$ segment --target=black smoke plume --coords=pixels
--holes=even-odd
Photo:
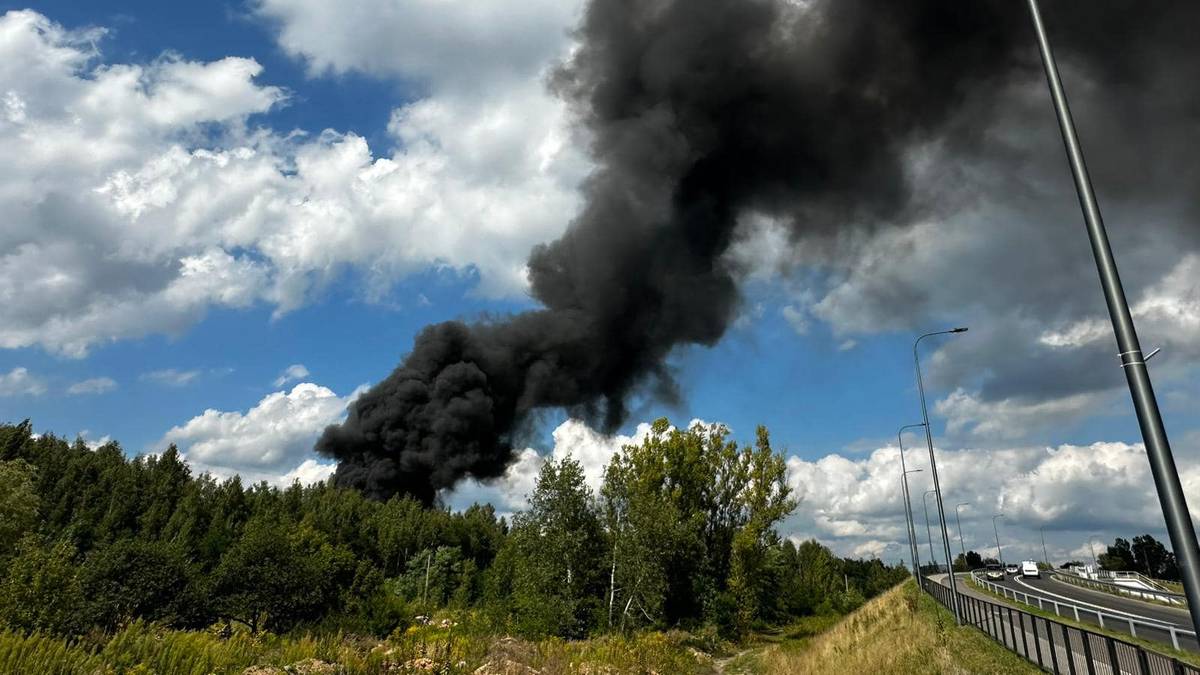
[[[400,492],[427,502],[462,478],[500,476],[512,458],[514,431],[537,409],[564,408],[609,431],[624,421],[629,394],[648,389],[668,397],[674,389],[664,361],[681,345],[712,345],[721,339],[739,307],[738,274],[726,258],[746,214],[761,214],[787,224],[798,236],[904,222],[920,205],[911,203],[904,153],[916,143],[939,139],[939,130],[970,93],[1000,88],[1003,79],[1034,72],[1038,65],[1024,3],[1007,0],[592,0],[578,31],[580,48],[551,81],[587,128],[597,168],[584,185],[585,207],[560,240],[535,248],[529,260],[532,295],[544,308],[499,320],[443,323],[426,327],[399,368],[354,403],[344,424],[327,428],[316,450],[339,461],[334,481],[381,499]]]

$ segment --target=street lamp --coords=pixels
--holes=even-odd
[[[913,559],[915,570],[919,580],[919,556],[917,551],[918,547],[916,543],[915,526],[913,519],[910,494],[906,475],[911,472],[906,469],[902,436],[904,430],[912,427],[923,426],[923,424],[911,424],[900,427],[897,434],[902,468],[902,477],[905,511],[911,549],[910,553]]]
[[[908,522],[911,547],[911,553],[913,557],[915,575],[919,586],[923,588],[923,578],[920,573],[919,548],[915,528],[915,524],[912,519],[911,502],[908,491],[907,474],[921,472],[924,470],[919,468],[918,469],[906,470],[902,476],[904,493],[909,499]]]
[[[1078,139],[1066,96],[1036,0],[1028,0],[1046,76],[1061,131],[1117,343],[1120,361],[1126,377],[1171,543],[1177,558],[1194,630],[1200,633],[1200,548],[1151,382],[1140,344]]]
[[[932,544],[927,498],[931,494],[936,494],[936,491],[931,489],[925,492],[923,496],[923,503],[927,528],[927,536],[929,543],[931,562],[936,570],[938,565]]]
[[[933,484],[936,495],[939,519],[946,558],[949,563],[952,557],[947,529],[931,434],[928,417],[919,360],[918,347],[921,340],[925,338],[937,335],[962,333],[967,331],[967,327],[959,327],[948,330],[934,332],[921,335],[914,341],[913,350],[914,362],[928,450]],[[952,604],[957,625],[962,625],[958,594],[954,575],[951,570],[949,577],[949,585],[951,592]]]
[[[997,556],[1002,567],[1004,564],[996,522],[996,518],[1005,518],[1004,514],[995,514],[992,518],[997,549]]]
[[[966,566],[965,549],[965,544],[963,538],[961,526],[960,513],[959,509],[963,506],[968,506],[972,503],[960,503],[955,506],[956,521],[960,542],[960,550],[961,550],[964,562],[964,567]]]

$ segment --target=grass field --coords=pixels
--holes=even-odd
[[[878,597],[818,635],[802,634],[793,639],[784,639],[733,662],[727,672],[760,675],[874,673],[945,673],[996,674],[1039,673],[1038,669],[998,645],[973,627],[955,627],[953,616],[926,594],[917,592],[914,582],[909,581]]]
[[[528,675],[646,673],[701,675],[717,672],[714,658],[697,647],[709,645],[683,632],[651,632],[629,637],[614,636],[580,641],[548,640],[528,641],[471,631],[468,626],[435,621],[432,625],[414,627],[381,641],[344,635],[317,638],[238,634],[226,639],[210,633],[163,630],[147,624],[135,623],[101,644],[0,632],[0,673],[37,673],[69,675],[150,674],[191,675],[224,674],[259,675],[365,675],[412,673],[503,675]]]
[[[170,673],[184,675],[230,674],[243,675],[362,675],[413,673],[512,675],[605,674],[754,675],[874,673],[1034,673],[1039,671],[971,627],[955,627],[952,615],[908,581],[878,597],[848,616],[809,616],[784,629],[758,634],[744,645],[736,646],[680,631],[650,632],[628,637],[613,636],[577,641],[553,639],[530,641],[498,636],[481,624],[473,626],[470,615],[439,617],[428,625],[414,626],[381,640],[342,635],[319,637],[236,634],[228,639],[213,633],[168,630],[136,622],[110,638],[70,642],[42,636],[0,632],[0,673],[52,673],[88,675]]]

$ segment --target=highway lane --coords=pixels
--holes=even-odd
[[[1004,584],[1027,593],[1037,591],[1044,595],[1062,596],[1077,604],[1099,605],[1115,613],[1132,614],[1175,626],[1184,630],[1192,630],[1189,612],[1184,609],[1151,603],[1124,596],[1110,594],[1079,587],[1054,579],[1047,574],[1039,578],[1008,577]]]
[[[1037,597],[1042,598],[1044,611],[1054,613],[1053,602],[1076,604],[1082,607],[1078,618],[1083,624],[1099,625],[1096,615],[1082,610],[1088,607],[1095,607],[1107,613],[1167,625],[1172,625],[1182,630],[1191,630],[1189,615],[1185,610],[1146,603],[1080,588],[1044,576],[1039,578],[1006,577],[1002,583],[993,581],[1016,591],[1029,594],[1031,604],[1037,606]],[[1169,646],[1171,642],[1170,631],[1165,628],[1154,628],[1139,624],[1134,629],[1139,638],[1160,642]],[[957,587],[968,595],[998,603],[999,598],[978,590],[966,583],[965,575],[959,574]],[[1128,622],[1105,617],[1104,628],[1129,635],[1131,631]],[[1180,647],[1192,651],[1200,651],[1200,642],[1188,635],[1178,635]],[[1065,617],[1074,619],[1074,612],[1061,605],[1060,614]],[[942,585],[946,585],[946,574],[930,577]]]

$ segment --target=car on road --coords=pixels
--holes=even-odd
[[[1040,577],[1040,571],[1036,562],[1032,561],[1023,561],[1021,565],[1021,573],[1023,577]]]
[[[1004,570],[1001,565],[992,563],[986,566],[985,574],[988,579],[997,580],[1004,580]]]
[[[1017,564],[1013,563],[1008,563],[1005,568],[1005,572],[1009,575],[1014,575],[1019,574],[1020,568]]]

